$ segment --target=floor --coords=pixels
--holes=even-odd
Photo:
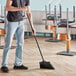
[[[29,69],[27,70],[13,70],[13,66],[15,57],[15,49],[11,49],[10,51],[9,60],[9,66],[10,72],[8,73],[2,73],[0,70],[0,76],[76,76],[76,56],[67,56],[57,55],[57,53],[63,51],[63,50],[66,51],[66,43],[65,41],[57,42],[58,43],[54,42],[48,42],[44,41],[49,39],[50,38],[38,37],[37,38],[38,40],[42,51],[45,59],[46,61],[50,61],[50,63],[54,66],[55,70],[41,69],[40,68],[39,62],[41,62],[41,59],[40,54],[37,47],[33,37],[29,37],[26,39],[25,40],[23,54],[23,64],[27,66],[28,66]],[[76,40],[72,40],[71,43],[71,50],[76,52]],[[2,55],[3,49],[0,49],[0,67],[1,65],[2,59]],[[16,40],[13,40],[12,46],[13,45],[17,46],[16,45]],[[2,38],[2,44],[4,44],[4,38]]]

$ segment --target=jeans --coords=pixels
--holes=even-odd
[[[5,43],[3,54],[3,57],[2,66],[8,66],[8,61],[9,53],[11,46],[14,34],[16,35],[17,44],[16,49],[15,57],[15,61],[14,65],[18,66],[22,65],[22,53],[24,41],[24,22],[22,21],[18,21],[20,22],[8,22],[8,24],[6,26],[6,30]]]

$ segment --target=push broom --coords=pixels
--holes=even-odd
[[[41,50],[37,39],[35,35],[33,35],[35,40],[40,53],[42,60],[43,61],[39,62],[41,70],[42,69],[54,69],[54,68],[50,63],[50,62],[45,61],[43,55],[42,56],[42,51]],[[26,13],[27,17],[28,18],[31,29],[33,31],[32,25],[29,17],[28,13]]]

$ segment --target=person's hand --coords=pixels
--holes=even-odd
[[[33,35],[36,35],[36,31],[34,27],[32,27],[32,31]]]

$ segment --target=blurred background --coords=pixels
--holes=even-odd
[[[51,10],[53,14],[54,12],[54,7],[56,4],[57,10],[58,15],[59,13],[59,4],[61,4],[62,8],[62,18],[66,18],[66,9],[69,8],[69,19],[72,19],[73,17],[73,6],[76,6],[76,0],[30,0],[30,5],[32,12],[33,18],[33,22],[36,29],[36,33],[37,32],[39,36],[44,36],[46,34],[47,36],[47,33],[50,37],[51,32],[52,34],[51,30],[46,30],[45,28],[46,26],[45,21],[41,20],[46,18],[45,7],[46,4],[47,6],[48,11],[49,9],[49,4],[51,4]],[[4,16],[4,7],[6,3],[6,0],[0,0],[0,16]],[[26,33],[31,32],[29,24],[27,18],[25,21],[25,31]],[[70,32],[73,34],[76,34],[76,29],[73,29],[74,30]],[[49,24],[48,25],[52,24],[52,21],[51,21],[47,23]],[[0,28],[2,27],[4,26],[0,26]]]
[[[69,7],[70,11],[72,11],[72,6],[75,5],[76,5],[76,0],[30,0],[30,5],[32,10],[44,10],[45,4],[48,5],[50,3],[51,3],[52,11],[55,4],[56,5],[59,6],[57,5],[62,4],[63,8],[63,11],[66,11],[66,7]],[[6,0],[0,0],[0,4],[5,5],[6,4]]]

